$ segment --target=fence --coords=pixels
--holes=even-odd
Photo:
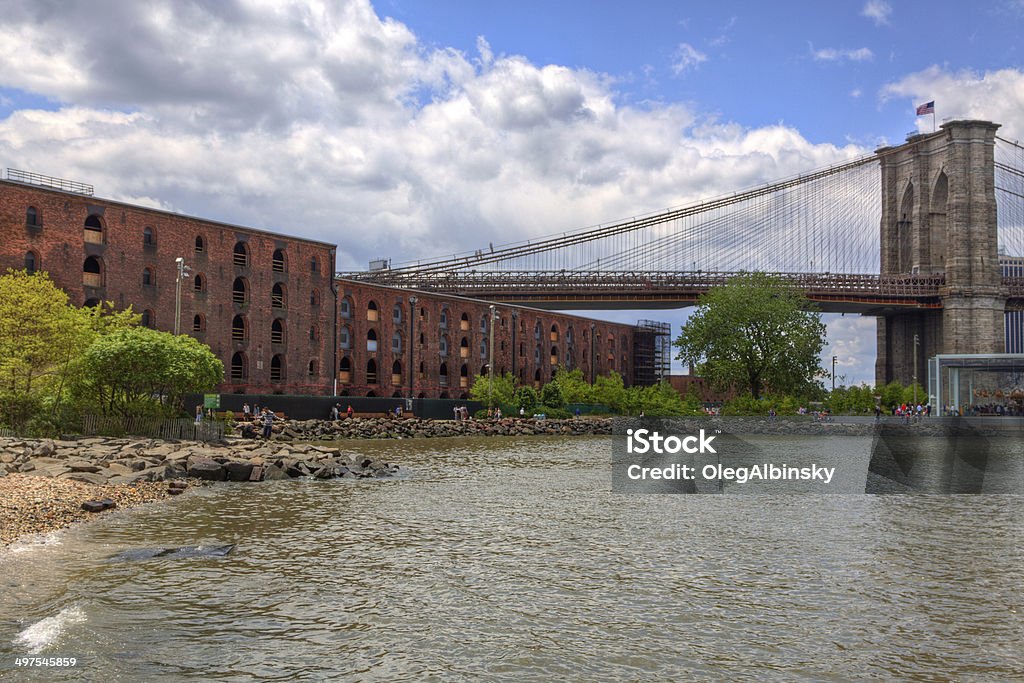
[[[190,418],[173,419],[138,417],[123,418],[93,415],[87,415],[82,418],[80,434],[87,435],[110,436],[139,436],[171,440],[218,441],[224,437],[224,423],[205,419],[198,425]]]

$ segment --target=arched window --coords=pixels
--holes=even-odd
[[[397,386],[402,384],[402,365],[400,361],[397,360],[393,362],[392,371],[391,384]]]
[[[142,284],[146,287],[150,287],[155,285],[155,279],[153,271],[151,267],[144,267],[142,275]]]
[[[232,338],[233,342],[245,342],[247,338],[247,326],[245,317],[240,315],[235,315],[232,320]]]
[[[201,236],[196,236],[194,244],[194,251],[197,253],[201,253],[205,252],[205,239]]]
[[[103,227],[99,217],[95,214],[91,214],[86,219],[84,225],[84,231],[83,235],[85,243],[98,244],[103,244]]]
[[[469,380],[469,370],[467,364],[462,364],[460,368],[460,388],[467,388]]]
[[[379,312],[378,307],[375,301],[372,300],[367,303],[366,320],[371,322],[375,322],[379,320]]]
[[[448,369],[446,363],[441,363],[439,370],[439,382],[440,386],[444,387],[448,386]]]
[[[284,357],[280,354],[276,354],[271,357],[270,374],[270,380],[273,382],[280,382],[284,380],[285,376],[285,364]]]
[[[316,377],[319,373],[318,363],[316,359],[311,359],[308,363],[307,368],[307,372],[308,376],[312,377]]]
[[[480,358],[486,358],[488,354],[488,346],[487,341],[481,340],[479,344],[479,354]]]
[[[550,341],[555,342],[559,342],[559,332],[558,328],[556,324],[552,324],[550,332]]]
[[[279,318],[275,318],[272,323],[271,334],[271,344],[285,344],[284,331],[284,325],[283,320]]]
[[[424,379],[425,375],[425,364],[422,360],[419,364],[418,371],[417,375],[420,380]]]
[[[538,319],[535,326],[535,339],[540,341],[542,332],[542,326],[540,321]]]
[[[346,296],[341,300],[340,305],[340,316],[345,319],[351,318],[353,305],[351,298]]]
[[[469,317],[467,313],[462,313],[460,319],[460,331],[468,331],[470,328],[470,324]]]
[[[341,326],[338,331],[339,341],[339,347],[343,349],[347,349],[351,348],[351,334],[350,329],[346,326]]]
[[[367,361],[366,370],[366,385],[375,385],[378,383],[377,376],[377,362],[372,358]]]
[[[196,274],[193,279],[194,289],[197,292],[201,292],[205,291],[205,277],[201,274]]]
[[[87,308],[95,307],[100,305],[100,300],[94,297],[86,300],[83,306]]]
[[[25,253],[24,264],[25,270],[30,274],[35,273],[39,268],[39,258],[32,250]]]
[[[419,337],[419,346],[422,347],[425,345],[425,336],[423,332],[420,332]]]
[[[246,355],[242,352],[236,352],[232,355],[231,362],[231,380],[235,382],[244,381],[248,376],[248,368]]]
[[[156,246],[156,236],[153,228],[146,226],[143,231],[143,246]]]
[[[539,365],[541,361],[541,347],[538,345],[536,345],[534,359],[535,364]]]
[[[282,249],[278,249],[273,252],[272,259],[272,272],[286,272],[286,267],[285,254]]]
[[[557,365],[558,363],[559,350],[558,347],[552,347],[550,357],[550,365]]]
[[[142,313],[141,319],[141,323],[144,327],[151,328],[155,328],[156,323],[155,318],[155,313],[150,309],[145,309]]]
[[[447,329],[448,325],[448,314],[447,309],[442,308],[440,312],[440,316],[439,325],[441,329]]]
[[[391,342],[391,349],[393,353],[401,353],[402,349],[402,335],[397,331],[393,333]]]
[[[244,278],[238,277],[233,281],[232,294],[233,303],[237,305],[244,305],[248,303],[249,292],[247,282]]]
[[[279,309],[284,309],[286,306],[286,289],[284,283],[274,283],[272,290],[271,302],[272,308]]]
[[[26,226],[31,227],[38,227],[42,225],[42,222],[38,210],[33,206],[29,206],[26,211]]]
[[[377,335],[374,329],[370,329],[367,333],[367,351],[372,352],[376,352],[378,347],[377,341]]]
[[[199,333],[205,331],[205,319],[202,315],[198,313],[194,315],[193,322],[193,332]]]
[[[426,307],[421,307],[419,314],[420,323],[424,323],[428,321],[428,313]]]
[[[468,358],[470,353],[470,347],[469,342],[467,337],[462,337],[460,341],[460,358]]]
[[[447,337],[442,336],[439,341],[439,352],[441,356],[448,356],[448,341]]]
[[[95,256],[90,256],[85,259],[83,266],[83,282],[85,286],[96,287],[103,287],[103,270],[101,260]]]
[[[402,308],[400,304],[396,303],[393,307],[392,318],[393,322],[397,324],[402,323]]]
[[[320,292],[318,288],[312,288],[310,295],[310,306],[316,307],[320,305]]]
[[[310,273],[318,273],[319,269],[318,259],[314,255],[310,261]]]
[[[352,381],[351,372],[352,363],[350,358],[346,356],[341,358],[339,365],[339,381],[343,383],[349,383]]]
[[[245,242],[239,241],[235,245],[233,249],[233,262],[235,266],[242,267],[248,267],[250,264],[250,254],[248,246]]]
[[[309,337],[310,341],[316,341],[320,338],[319,330],[318,326],[314,324],[310,327],[309,332]]]

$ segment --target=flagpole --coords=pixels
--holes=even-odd
[[[932,107],[933,125],[933,133],[937,131],[936,124],[936,116],[934,106]]]

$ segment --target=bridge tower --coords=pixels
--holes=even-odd
[[[913,135],[901,147],[883,147],[876,151],[881,165],[882,205],[881,230],[881,275],[942,274],[946,280],[940,291],[941,309],[878,316],[876,382],[912,382],[917,354],[917,382],[927,385],[926,359],[938,353],[1001,353],[1004,349],[1004,314],[1006,298],[997,255],[997,221],[994,185],[994,149],[997,124],[984,121],[962,120],[945,123],[937,133]]]

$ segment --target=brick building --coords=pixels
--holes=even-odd
[[[486,374],[490,353],[491,303],[485,301],[393,288],[334,277],[335,245],[93,197],[91,186],[8,170],[8,180],[0,180],[0,272],[10,268],[46,271],[76,306],[111,300],[118,309],[131,306],[149,327],[172,332],[175,326],[177,258],[181,257],[192,272],[182,283],[180,330],[207,344],[225,365],[224,393],[326,394],[439,398],[463,398],[475,374]],[[580,368],[589,380],[615,369],[632,385],[644,342],[632,326],[524,307],[495,305],[494,355],[495,373],[511,372],[523,384],[541,387],[558,367]]]
[[[175,329],[177,258],[182,256],[192,275],[182,282],[180,330],[208,344],[225,365],[225,391],[323,394],[331,391],[336,300],[333,284],[335,246],[91,196],[91,187],[65,182],[57,188],[0,180],[0,272],[10,268],[46,271],[76,306],[111,300],[118,309],[130,306],[143,316],[143,325],[166,331]],[[58,184],[56,179],[28,175],[26,181]]]
[[[339,316],[338,325],[339,354],[338,393],[344,395],[407,396],[430,398],[465,398],[474,375],[487,373],[490,354],[491,303],[486,301],[375,285],[352,280],[338,279]],[[494,326],[494,374],[512,373],[521,384],[539,386],[549,381],[556,368],[581,369],[588,380],[615,369],[630,385],[634,375],[633,361],[634,327],[526,307],[496,304]]]

